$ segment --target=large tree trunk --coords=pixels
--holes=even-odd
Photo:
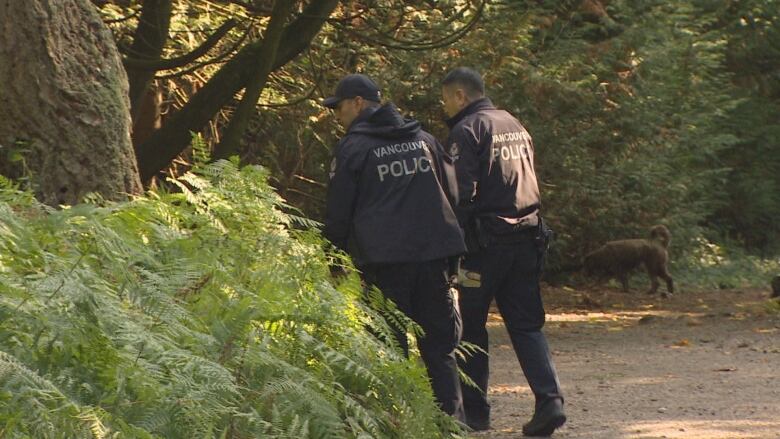
[[[109,199],[120,199],[142,190],[130,136],[130,117],[127,77],[112,37],[89,0],[0,0],[0,146],[0,171],[7,175],[20,172],[22,164],[8,161],[8,151],[19,150],[24,154],[24,166],[31,174],[36,193],[43,202],[53,205],[78,203],[86,193],[95,192]]]

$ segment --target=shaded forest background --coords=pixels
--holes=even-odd
[[[243,164],[261,164],[270,170],[272,186],[292,205],[316,220],[323,214],[328,162],[340,130],[331,114],[318,104],[343,74],[359,71],[372,76],[384,89],[385,96],[439,137],[447,136],[439,101],[439,80],[453,66],[469,65],[483,72],[492,100],[521,119],[535,139],[544,203],[544,213],[558,233],[550,274],[565,274],[577,266],[583,254],[610,239],[645,236],[649,227],[660,222],[672,228],[675,265],[686,268],[724,263],[728,255],[771,257],[780,245],[780,131],[780,33],[777,0],[709,1],[597,0],[537,1],[293,2],[252,1],[93,0],[120,50],[128,77],[134,142],[141,179],[146,186],[165,185],[165,176],[182,175],[192,163],[191,134],[197,133],[215,159],[238,155]],[[5,163],[23,162],[24,150],[4,148]],[[4,174],[21,177],[18,167]]]
[[[483,71],[491,98],[523,121],[535,139],[546,214],[559,236],[552,271],[575,266],[583,254],[606,240],[645,235],[652,224],[665,223],[674,231],[674,252],[692,264],[714,262],[724,257],[723,245],[765,256],[776,254],[780,245],[780,112],[780,32],[777,1],[534,1],[530,2],[496,2],[486,7],[472,30],[450,45],[435,44],[436,39],[467,26],[479,11],[462,5],[467,12],[442,25],[448,14],[417,1],[416,7],[392,5],[368,11],[352,4],[359,17],[329,21],[302,56],[272,74],[237,152],[244,163],[260,163],[271,169],[274,185],[282,196],[314,218],[322,216],[327,164],[337,133],[333,118],[317,101],[329,93],[340,75],[358,70],[369,75],[385,88],[385,95],[442,139],[446,134],[439,102],[439,82],[448,69],[463,64]],[[163,95],[163,113],[170,112],[187,100],[186,87],[199,82],[202,73],[155,81]],[[196,3],[180,6],[173,16],[174,28],[198,22],[206,29],[220,22],[218,8],[207,11]],[[205,135],[208,142],[218,144],[220,128],[230,119],[230,109],[214,119]],[[182,46],[198,34],[186,32],[171,39]],[[114,27],[122,47],[123,26]],[[398,24],[395,35],[387,23]]]

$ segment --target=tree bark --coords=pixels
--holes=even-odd
[[[112,36],[89,0],[0,0],[0,143],[4,150],[22,149],[37,196],[44,202],[51,205],[78,203],[87,193],[96,192],[109,199],[121,199],[142,190],[130,137],[130,116],[127,78]],[[19,172],[19,164],[5,161],[0,164],[0,172],[9,173]]]
[[[138,146],[137,150],[141,179],[146,182],[169,165],[190,143],[190,132],[199,130],[243,88],[247,86],[263,63],[272,63],[272,71],[281,67],[293,59],[311,43],[339,2],[338,0],[317,0],[311,2],[297,19],[285,28],[281,41],[285,42],[279,49],[275,60],[261,59],[262,40],[245,46],[210,79],[188,103],[168,120],[163,127]]]

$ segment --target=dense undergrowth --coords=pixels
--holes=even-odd
[[[736,244],[717,244],[701,238],[696,240],[693,248],[683,254],[678,261],[673,261],[671,269],[681,285],[689,290],[748,288],[756,288],[769,289],[772,278],[780,273],[780,257],[762,257],[758,255],[752,255]]]
[[[383,320],[361,302],[359,282],[352,277],[334,288],[320,238],[305,220],[285,213],[281,199],[268,187],[266,171],[256,167],[239,168],[225,161],[199,168],[174,182],[181,190],[175,193],[155,191],[126,203],[113,204],[99,201],[56,210],[46,207],[5,181],[0,192],[0,437],[60,438],[107,437],[160,438],[430,438],[458,435],[456,426],[436,409],[424,369],[414,360],[405,360],[381,338],[389,333]]]

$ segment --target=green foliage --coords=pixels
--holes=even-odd
[[[780,315],[780,300],[776,299],[769,299],[766,303],[765,310],[766,308],[767,313],[776,315]]]
[[[776,72],[776,1],[752,1],[726,5],[718,2],[645,0],[601,2],[496,2],[487,9],[479,25],[452,46],[423,52],[392,50],[331,29],[324,30],[324,38],[312,48],[312,56],[291,66],[303,72],[325,64],[329,81],[355,69],[371,75],[384,87],[384,94],[443,140],[447,132],[439,102],[439,82],[447,70],[458,65],[473,66],[484,73],[488,92],[496,104],[515,114],[527,127],[534,139],[545,214],[558,233],[548,268],[551,275],[579,265],[582,255],[608,240],[646,236],[652,224],[668,225],[673,233],[672,258],[686,268],[701,238],[771,253],[780,234],[776,218],[780,212],[780,154],[776,118],[778,111]],[[257,121],[255,143],[265,145],[262,156],[246,155],[269,165],[276,187],[306,212],[316,217],[322,214],[323,183],[327,181],[328,146],[335,144],[337,133],[327,112],[310,99],[296,106],[265,111]],[[605,5],[589,11],[583,4]]]
[[[293,227],[293,219],[281,212],[281,199],[267,186],[267,172],[252,165],[239,170],[234,163],[224,161],[202,167],[172,182],[179,192],[156,191],[122,204],[80,205],[53,212],[7,183],[0,184],[0,436],[12,438],[105,437],[169,438],[211,437],[230,438],[266,437],[273,438],[431,438],[458,435],[457,426],[436,408],[424,369],[414,360],[406,360],[392,347],[370,334],[390,334],[379,313],[361,302],[362,289],[354,275],[335,288],[330,280],[326,256],[317,232]]]
[[[687,267],[702,238],[771,252],[780,236],[777,221],[780,205],[780,144],[775,120],[778,108],[776,74],[778,66],[775,1],[754,1],[726,7],[717,2],[696,1],[670,2],[647,0],[600,2],[505,2],[489,9],[481,25],[450,49],[426,55],[421,63],[419,55],[387,54],[381,64],[381,52],[364,57],[394,98],[442,137],[446,132],[439,123],[438,80],[455,65],[471,65],[484,73],[488,92],[496,104],[512,112],[526,125],[535,141],[545,215],[558,234],[549,265],[550,273],[578,266],[583,255],[608,240],[647,236],[650,226],[660,223],[669,226],[673,234],[672,259]],[[585,4],[608,6],[589,11]],[[756,72],[755,62],[765,67]],[[747,81],[743,69],[752,73]]]
[[[728,202],[713,216],[713,223],[730,237],[744,243],[766,255],[776,253],[780,247],[780,225],[776,220],[780,214],[780,128],[776,116],[780,111],[780,19],[780,2],[773,0],[752,0],[730,4],[717,11],[722,32],[727,37],[728,47],[726,65],[734,74],[734,83],[739,86],[740,104],[729,113],[729,122],[724,126],[738,137],[739,141],[723,155],[723,160],[731,169],[724,196]]]
[[[621,32],[607,39],[592,40],[589,36],[594,24],[574,11],[555,9],[535,11],[550,27],[537,30],[526,44],[528,49],[521,59],[504,54],[506,61],[488,75],[497,101],[524,120],[535,140],[545,213],[559,233],[551,268],[576,264],[586,252],[611,239],[646,236],[650,227],[658,223],[667,224],[674,234],[674,254],[700,234],[700,226],[719,204],[718,194],[712,190],[722,182],[725,169],[717,160],[718,153],[736,142],[733,136],[715,129],[724,121],[724,111],[733,106],[726,90],[729,77],[717,68],[723,57],[723,44],[706,30],[707,17],[695,17],[691,7],[683,2],[671,6],[664,2],[614,2],[611,15],[620,23]]]
[[[431,40],[444,28],[462,29],[477,12],[471,8],[458,17],[459,2],[434,2],[436,6],[379,0],[363,20],[337,20],[360,6],[344,3],[305,55],[275,72],[241,153],[242,162],[266,165],[273,185],[288,202],[315,219],[322,217],[331,150],[340,132],[329,112],[317,100],[332,91],[339,76],[359,70],[370,75],[383,87],[383,94],[407,113],[421,120],[425,128],[443,139],[447,132],[439,102],[439,80],[455,65],[470,65],[483,72],[493,102],[515,114],[533,135],[545,213],[557,233],[547,273],[568,275],[568,270],[579,265],[582,255],[607,240],[646,236],[650,226],[660,222],[670,227],[673,237],[671,250],[674,271],[693,269],[702,239],[729,248],[733,258],[756,253],[765,258],[780,252],[780,130],[776,115],[780,112],[780,33],[778,0],[748,0],[737,2],[694,0],[671,2],[656,0],[490,2],[477,26],[454,44],[420,50],[397,50],[388,39],[391,34],[409,42]],[[201,4],[177,8],[176,30],[213,28],[225,15],[209,20]],[[191,48],[184,43],[193,36],[175,32],[171,56]],[[740,276],[751,277],[752,270],[747,267]],[[235,29],[230,38],[237,40],[241,33]]]
[[[703,238],[699,238],[695,242],[691,251],[683,257],[672,263],[675,274],[675,281],[686,289],[728,289],[749,287],[767,289],[773,277],[780,273],[780,258],[768,259],[749,254],[745,250],[734,243],[724,245],[715,243]]]

